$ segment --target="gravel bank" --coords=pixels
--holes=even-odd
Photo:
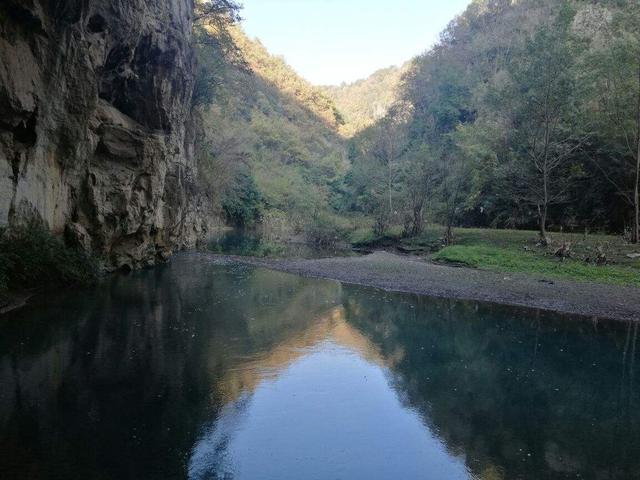
[[[386,252],[377,252],[367,256],[359,257],[317,259],[265,259],[210,254],[217,263],[235,262],[287,272],[309,277],[332,279],[347,283],[377,287],[385,290],[420,294],[436,297],[481,301],[553,311],[562,313],[607,319],[625,320],[640,320],[640,288],[587,283],[581,283],[564,280],[551,280],[520,274],[506,274],[431,264],[417,258],[401,256]]]

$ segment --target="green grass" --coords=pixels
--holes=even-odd
[[[443,249],[433,256],[433,260],[437,261],[464,265],[470,267],[500,272],[521,273],[526,273],[541,277],[571,279],[577,281],[605,283],[619,285],[632,285],[640,288],[640,269],[631,266],[609,265],[599,266],[588,264],[583,261],[568,259],[561,261],[552,257],[542,255],[538,252],[524,251],[517,251],[509,248],[481,245],[470,246],[460,245],[454,245]]]
[[[469,267],[509,273],[524,273],[546,278],[560,278],[588,282],[640,286],[640,260],[627,257],[631,253],[640,253],[640,246],[628,243],[622,237],[602,234],[564,233],[560,232],[550,233],[552,244],[547,247],[539,245],[539,237],[537,231],[470,228],[454,228],[454,245],[446,248],[443,243],[444,227],[430,224],[420,236],[402,239],[400,226],[396,226],[383,238],[374,237],[371,228],[371,223],[360,222],[350,236],[353,246],[396,246],[401,252],[422,256],[435,261],[465,265]],[[571,243],[571,258],[561,261],[552,254],[563,243]],[[595,265],[593,261],[599,251],[603,251],[606,256],[607,264],[602,266]]]

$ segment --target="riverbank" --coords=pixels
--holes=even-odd
[[[380,288],[385,290],[419,294],[435,297],[488,302],[604,319],[627,320],[640,320],[640,288],[581,282],[546,278],[535,274],[510,273],[506,274],[460,267],[433,264],[416,257],[404,256],[386,252],[375,252],[370,255],[359,257],[312,259],[276,259],[207,254],[202,254],[219,263],[236,263],[266,268],[310,277],[336,280],[343,282]]]
[[[453,228],[454,245],[448,246],[443,243],[444,228],[433,224],[416,237],[403,237],[401,229],[396,228],[383,238],[370,237],[370,232],[359,230],[352,240],[356,247],[372,250],[382,249],[419,256],[429,261],[454,266],[461,266],[507,274],[518,273],[540,276],[544,278],[635,287],[640,288],[640,248],[628,242],[621,236],[555,232],[548,235],[551,241],[547,246],[540,243],[538,233],[534,231],[472,228]]]

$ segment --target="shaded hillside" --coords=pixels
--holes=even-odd
[[[325,221],[332,215],[331,203],[335,203],[335,185],[339,184],[347,168],[344,142],[336,130],[339,123],[339,116],[333,102],[318,89],[301,78],[280,58],[270,55],[260,43],[249,39],[238,29],[230,32],[244,62],[227,62],[213,103],[204,114],[203,160],[208,167],[213,203],[230,224],[249,225],[260,223],[281,233],[297,233],[311,228],[310,224]]]
[[[360,131],[370,126],[386,115],[390,107],[398,98],[400,85],[404,74],[410,69],[411,61],[399,67],[394,66],[379,70],[367,78],[348,84],[343,84],[339,86],[328,86],[322,87],[322,91],[333,101],[344,118],[344,125],[340,126],[340,132],[347,137],[352,137]]]

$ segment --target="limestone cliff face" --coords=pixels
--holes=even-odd
[[[45,222],[52,231],[99,254],[107,268],[140,267],[168,258],[172,250],[194,246],[206,234],[204,204],[197,191],[190,104],[193,83],[194,57],[190,47],[192,0],[1,0],[0,5],[0,224],[21,222],[35,217]]]

